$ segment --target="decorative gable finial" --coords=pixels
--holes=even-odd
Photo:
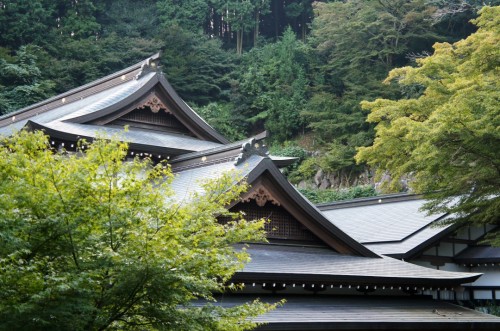
[[[145,107],[149,107],[153,113],[158,113],[162,108],[167,114],[171,113],[171,112],[168,108],[155,93],[151,93],[145,101],[139,106],[137,107],[140,109],[144,109]]]
[[[136,80],[140,78],[146,74],[152,72],[160,72],[158,62],[158,58],[149,57],[142,64],[138,73],[135,77]]]
[[[243,162],[251,156],[254,155],[258,155],[262,156],[267,157],[269,153],[266,146],[262,143],[256,142],[255,138],[252,138],[246,142],[242,144],[239,155],[238,156],[234,164],[237,165],[241,164]]]
[[[280,206],[280,202],[275,198],[272,195],[269,191],[262,186],[259,187],[254,189],[241,201],[246,202],[250,202],[250,200],[255,200],[257,205],[262,208],[268,201],[275,205]]]

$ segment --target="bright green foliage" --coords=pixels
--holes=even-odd
[[[365,161],[377,168],[378,177],[388,170],[392,178],[388,185],[391,190],[397,189],[399,180],[404,176],[410,176],[412,188],[417,192],[432,192],[427,195],[431,199],[426,208],[431,211],[443,211],[454,213],[458,219],[481,224],[485,223],[498,224],[500,212],[500,110],[499,106],[500,88],[500,7],[485,7],[475,22],[479,27],[478,31],[466,39],[453,44],[444,43],[434,45],[435,51],[432,56],[418,60],[417,68],[405,67],[391,71],[386,82],[396,81],[402,85],[421,85],[425,90],[419,97],[395,101],[384,99],[363,103],[363,107],[371,111],[367,120],[378,123],[376,129],[377,135],[373,146],[358,149],[357,161]],[[491,238],[494,244],[500,245],[500,237]]]
[[[0,54],[0,115],[19,109],[47,98],[53,93],[54,84],[47,80],[43,80],[41,72],[37,65],[37,59],[34,53],[38,47],[34,46],[22,46],[17,52],[15,57],[4,59]]]
[[[270,306],[256,302],[233,308],[223,308],[205,305],[191,306],[192,300],[201,299],[211,301],[214,294],[232,289],[224,283],[249,259],[246,251],[235,251],[231,244],[251,240],[263,240],[263,221],[246,222],[239,214],[231,214],[234,220],[225,226],[217,222],[217,215],[229,215],[224,207],[246,189],[246,184],[234,185],[234,174],[228,174],[218,180],[203,184],[206,193],[195,195],[188,201],[175,201],[170,188],[172,175],[168,167],[162,164],[153,167],[148,160],[123,161],[127,154],[127,145],[116,141],[98,140],[91,145],[82,142],[78,154],[51,151],[47,138],[40,133],[22,132],[0,141],[0,330],[247,330],[255,325],[247,319],[269,310]]]

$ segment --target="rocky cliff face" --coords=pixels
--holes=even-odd
[[[301,180],[296,186],[300,189],[340,189],[364,185],[373,185],[377,191],[379,191],[383,183],[390,180],[390,175],[386,174],[379,180],[375,182],[374,172],[366,169],[360,172],[347,171],[343,171],[332,173],[327,173],[320,169],[319,169],[312,179]],[[404,192],[409,191],[408,182],[408,178],[406,178],[401,181],[401,191]]]

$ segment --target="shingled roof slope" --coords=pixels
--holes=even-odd
[[[457,226],[451,225],[440,225],[435,223],[445,220],[448,216],[444,214],[429,215],[421,209],[425,202],[420,195],[400,194],[358,199],[333,203],[321,204],[317,206],[331,222],[377,253],[394,257],[403,258],[422,247],[425,243],[441,237],[454,230]]]
[[[235,277],[237,281],[245,280],[250,281],[267,281],[321,282],[341,284],[350,284],[393,285],[437,287],[454,286],[475,281],[482,274],[476,273],[449,272],[419,266],[388,257],[380,259],[376,258],[347,255],[337,253],[326,247],[315,247],[268,244],[251,244],[245,249],[251,255],[251,260],[242,271],[237,273]],[[243,245],[237,247],[243,250]]]
[[[500,318],[445,302],[437,301],[424,297],[399,298],[391,297],[343,296],[285,296],[286,302],[280,307],[256,318],[255,321],[266,323],[255,330],[282,330],[412,330],[498,330],[500,326]],[[230,307],[254,300],[256,296],[246,295],[227,295],[219,298],[217,304],[226,307]],[[283,298],[278,295],[271,296],[262,296],[258,299],[264,302],[273,303],[279,302]]]

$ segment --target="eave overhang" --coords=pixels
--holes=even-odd
[[[383,277],[367,276],[345,275],[338,275],[334,274],[328,275],[317,274],[285,273],[271,273],[249,272],[236,272],[232,279],[233,282],[252,283],[252,282],[265,283],[275,283],[280,284],[284,282],[289,284],[294,283],[305,283],[309,284],[314,283],[320,283],[328,286],[332,285],[336,286],[343,285],[345,286],[350,285],[354,287],[359,285],[364,286],[385,286],[388,288],[391,286],[402,286],[401,290],[405,290],[408,286],[408,290],[412,290],[415,285],[419,291],[421,287],[439,289],[451,288],[476,281],[482,274],[453,279],[440,279],[420,277]]]
[[[76,143],[80,140],[84,139],[91,142],[105,132],[100,132],[98,127],[96,130],[90,130],[85,134],[75,134],[74,132],[55,129],[49,126],[29,120],[25,127],[30,130],[40,130],[54,139]],[[137,143],[130,139],[127,139],[127,132],[124,130],[117,130],[119,133],[129,145],[129,151],[137,151],[154,154],[154,155],[173,156],[193,152],[193,149],[187,149],[157,145],[150,143]]]

